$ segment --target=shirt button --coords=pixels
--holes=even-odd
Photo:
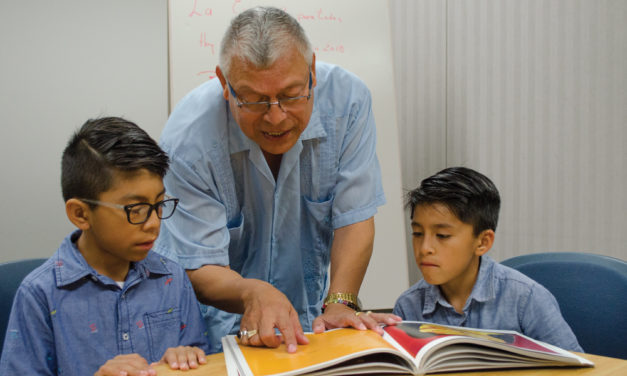
[[[93,275],[92,274],[91,278],[94,282],[98,281],[97,277]]]
[[[127,341],[128,339],[129,341],[129,334],[127,333],[123,333],[123,337],[122,335],[123,340]]]

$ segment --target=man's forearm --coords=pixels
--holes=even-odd
[[[335,231],[333,243],[331,251],[331,271],[329,293],[338,292],[358,294],[362,282],[373,250],[374,232],[374,218],[372,217],[367,220],[340,228]]]
[[[186,270],[194,288],[197,298],[201,303],[214,306],[225,311],[235,313],[244,313],[244,303],[250,294],[254,294],[254,290],[270,287],[272,286],[261,280],[243,278],[240,274],[232,270],[228,266],[212,265],[207,265],[195,270]]]

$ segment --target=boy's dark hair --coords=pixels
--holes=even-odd
[[[469,168],[463,167],[451,167],[443,170],[423,180],[419,187],[408,193],[406,206],[410,208],[410,218],[413,218],[415,208],[420,205],[438,203],[447,206],[461,221],[472,225],[475,236],[487,229],[496,230],[500,206],[500,197],[497,189],[491,180],[482,174]]]
[[[132,173],[140,169],[145,169],[163,178],[167,171],[169,163],[169,157],[148,134],[134,123],[118,117],[105,117],[86,121],[76,133],[72,136],[63,153],[62,160],[61,182],[64,201],[74,198],[97,199],[100,194],[110,189],[113,182],[113,172],[118,171]]]

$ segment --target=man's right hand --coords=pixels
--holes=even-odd
[[[277,347],[284,341],[288,353],[294,353],[297,349],[297,344],[304,345],[309,343],[300,324],[298,314],[285,295],[268,283],[263,281],[250,279],[245,282],[248,287],[243,298],[245,309],[240,325],[241,341],[244,345]],[[275,328],[279,330],[281,337],[276,334]]]
[[[198,269],[187,271],[189,277],[198,298],[204,304],[214,306],[224,311],[243,314],[240,326],[240,331],[246,330],[247,334],[241,338],[243,345],[277,347],[284,342],[289,353],[295,352],[298,344],[304,345],[309,342],[303,331],[296,311],[286,296],[270,284],[261,280],[244,278],[239,274],[228,267],[216,265],[206,265]],[[280,336],[276,335],[275,328],[279,330]],[[255,335],[247,336],[252,330]]]

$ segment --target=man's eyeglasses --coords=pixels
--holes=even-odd
[[[267,101],[247,102],[241,101],[227,79],[227,82],[230,92],[235,98],[237,106],[246,110],[252,113],[264,113],[268,111],[272,105],[278,105],[280,109],[284,112],[299,110],[303,104],[309,101],[311,97],[312,81],[312,72],[309,70],[308,94],[300,96],[292,97],[279,98],[274,102]]]
[[[79,199],[82,201],[87,203],[115,208],[122,209],[126,212],[128,222],[132,224],[142,224],[148,221],[153,210],[156,212],[158,218],[162,219],[166,219],[172,216],[180,199],[176,198],[168,198],[168,199],[160,201],[154,204],[146,203],[139,203],[124,205],[117,204],[88,199]]]

